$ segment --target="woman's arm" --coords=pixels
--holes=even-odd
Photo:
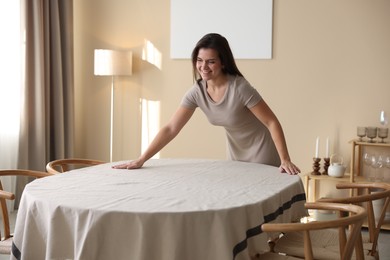
[[[136,169],[142,167],[145,162],[156,154],[172,140],[173,140],[192,116],[195,110],[186,108],[181,106],[179,107],[170,120],[167,125],[160,129],[160,130],[147,149],[138,159],[122,164],[113,166],[113,168],[120,169]]]
[[[249,110],[269,129],[279,155],[281,162],[280,168],[281,172],[286,172],[289,174],[297,174],[301,171],[297,166],[292,163],[289,155],[284,135],[283,130],[279,121],[275,115],[263,99]]]

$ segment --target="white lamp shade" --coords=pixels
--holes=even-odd
[[[95,49],[94,54],[94,74],[104,76],[119,76],[132,75],[132,51],[120,51],[99,49]]]

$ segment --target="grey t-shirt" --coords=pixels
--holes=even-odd
[[[256,89],[250,85],[246,79],[240,76],[229,76],[229,83],[223,98],[218,102],[214,102],[207,93],[206,86],[206,82],[195,83],[193,87],[183,97],[181,105],[187,108],[194,109],[198,107],[203,111],[211,124],[224,127],[226,131],[229,156],[231,160],[260,163],[276,166],[280,166],[280,159],[274,143],[268,130],[254,115],[249,109],[262,100],[262,98]]]

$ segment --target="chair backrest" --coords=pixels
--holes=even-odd
[[[88,159],[74,158],[68,158],[64,159],[60,159],[49,162],[46,166],[47,173],[48,172],[54,174],[62,173],[71,170],[76,169],[82,167],[97,165],[105,163],[104,161]]]
[[[10,226],[8,211],[7,207],[6,200],[14,200],[16,196],[12,193],[7,191],[4,191],[2,183],[0,178],[0,203],[1,211],[3,226],[3,233],[2,235],[0,231],[0,237],[2,241],[8,239],[12,237],[11,233]],[[6,169],[7,170],[0,170],[0,177],[5,176],[25,176],[35,178],[40,178],[50,176],[52,176],[52,174],[45,172],[29,170],[15,169],[10,170]]]
[[[338,183],[336,186],[337,189],[352,189],[354,194],[352,197],[334,198],[323,198],[318,201],[325,202],[348,203],[357,205],[366,204],[365,206],[367,210],[367,224],[369,235],[370,242],[372,245],[370,251],[370,255],[374,256],[378,254],[377,249],[378,240],[382,224],[384,223],[387,208],[390,202],[390,185],[386,183],[343,183]],[[379,216],[375,216],[373,202],[377,200],[384,200]]]
[[[310,237],[310,231],[322,229],[337,228],[339,229],[340,259],[347,260],[351,259],[355,244],[359,237],[362,224],[367,214],[364,208],[356,205],[336,203],[315,202],[313,203],[306,203],[305,206],[308,209],[327,210],[338,211],[339,218],[331,220],[317,221],[302,223],[266,223],[262,225],[262,230],[266,232],[282,232],[286,233],[291,232],[303,232],[304,236],[304,251],[305,259],[313,259],[313,254],[312,243]],[[346,232],[346,227],[349,227],[350,232]],[[346,212],[350,214],[345,215]]]

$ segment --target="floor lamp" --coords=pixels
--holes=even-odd
[[[132,75],[132,51],[121,51],[111,50],[95,49],[94,54],[94,74],[100,76],[112,76],[111,89],[111,96],[110,133],[110,162],[114,161],[113,160],[113,139],[114,117],[114,76],[127,76]]]

